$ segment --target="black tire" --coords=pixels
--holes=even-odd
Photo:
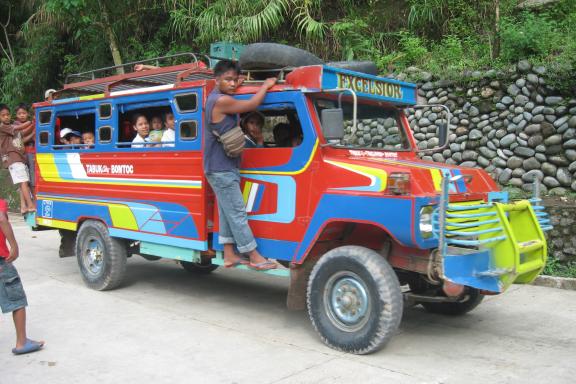
[[[192,274],[199,275],[205,275],[209,274],[218,268],[218,265],[212,264],[210,258],[203,257],[200,263],[193,262],[179,261],[184,270]]]
[[[107,227],[101,222],[93,220],[88,220],[83,223],[79,229],[76,241],[76,256],[82,277],[86,285],[92,289],[101,291],[114,289],[120,285],[125,274],[126,269],[127,251],[125,243],[118,239],[109,236]]]
[[[453,316],[458,316],[469,312],[475,308],[480,304],[484,297],[478,289],[469,288],[465,294],[465,300],[458,302],[433,303],[429,302],[424,302],[420,303],[428,312],[438,314]]]
[[[374,62],[368,61],[339,61],[335,62],[329,62],[325,65],[338,68],[345,69],[367,74],[374,75],[378,75],[378,68]]]
[[[319,65],[324,63],[321,59],[309,52],[298,48],[286,45],[274,43],[257,43],[246,46],[239,58],[239,64],[243,70],[272,69],[277,69],[285,67],[296,67],[310,65]]]
[[[391,339],[398,329],[403,314],[403,299],[401,289],[396,274],[383,256],[370,249],[358,246],[343,246],[327,252],[318,262],[313,269],[308,283],[307,296],[308,312],[312,323],[324,343],[335,349],[356,354],[366,354],[379,350]],[[338,307],[341,302],[350,304]],[[361,312],[357,316],[356,311]]]

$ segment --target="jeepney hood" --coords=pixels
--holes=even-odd
[[[331,179],[338,185],[337,189],[341,189],[371,192],[384,191],[389,176],[393,173],[408,173],[410,177],[411,196],[427,196],[436,195],[440,192],[442,176],[448,174],[452,177],[457,176],[463,176],[451,183],[450,194],[464,199],[479,198],[487,193],[499,190],[496,184],[484,170],[480,169],[454,166],[446,164],[426,161],[415,158],[405,159],[388,155],[384,156],[385,152],[380,152],[373,155],[362,153],[365,151],[347,151],[349,155],[343,156],[325,156],[324,161],[332,166],[332,172],[336,173]]]

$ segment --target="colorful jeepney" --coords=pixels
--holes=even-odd
[[[510,202],[485,171],[419,160],[418,150],[403,109],[416,107],[417,91],[414,84],[319,65],[291,69],[267,95],[259,110],[266,118],[266,130],[281,121],[300,131],[302,142],[294,147],[277,147],[269,134],[266,147],[246,149],[242,157],[242,188],[250,223],[262,254],[281,263],[283,268],[265,272],[290,278],[288,305],[292,308],[308,308],[311,320],[324,342],[334,348],[354,353],[369,353],[383,346],[397,331],[405,302],[423,305],[428,311],[458,315],[473,309],[486,294],[500,294],[513,283],[531,282],[543,268],[547,255],[543,231],[550,225],[537,200]],[[177,259],[189,273],[208,273],[223,263],[218,237],[217,204],[202,171],[204,120],[205,101],[215,84],[211,70],[195,62],[128,74],[88,79],[67,84],[54,101],[35,104],[37,127],[37,216],[27,218],[36,229],[59,228],[64,238],[75,239],[75,251],[84,282],[93,289],[104,290],[119,286],[126,271],[126,258],[137,253],[149,259],[164,258]],[[131,148],[132,131],[129,120],[136,112],[157,117],[171,112],[175,118],[175,142]],[[95,134],[95,145],[65,145],[58,141],[58,131],[64,128]],[[257,90],[261,82],[247,80],[234,97],[247,99]],[[446,144],[448,127],[439,127],[440,147]]]

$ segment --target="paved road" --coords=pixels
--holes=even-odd
[[[123,383],[351,383],[574,383],[576,379],[576,292],[529,286],[515,286],[505,295],[489,298],[473,312],[461,318],[449,318],[428,314],[419,308],[406,309],[400,332],[384,350],[369,356],[346,355],[327,348],[319,341],[304,312],[289,312],[283,307],[288,284],[279,278],[258,275],[253,272],[218,270],[210,276],[194,279],[173,262],[165,261],[150,262],[138,257],[129,260],[127,282],[122,288],[108,292],[97,292],[84,287],[74,258],[59,259],[57,255],[58,235],[53,231],[33,233],[17,220],[14,224],[23,254],[17,263],[29,297],[29,332],[32,337],[46,338],[47,346],[43,352],[19,357],[12,357],[13,329],[9,316],[0,317],[0,384],[37,383]]]

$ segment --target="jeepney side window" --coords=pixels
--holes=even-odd
[[[96,122],[96,112],[92,107],[91,109],[75,110],[57,112],[54,133],[54,144],[52,149],[77,150],[86,150],[93,149],[95,145],[83,145],[85,141],[94,141]]]
[[[353,124],[353,104],[350,97],[344,96],[341,104],[344,114],[344,122],[345,134],[337,146],[350,149],[380,149],[394,151],[408,150],[411,147],[409,141],[401,122],[401,113],[398,109],[385,104],[386,103],[359,99],[357,107],[357,125],[355,130]],[[337,95],[323,95],[320,97],[314,97],[314,103],[319,117],[323,109],[339,107]]]
[[[99,109],[99,118],[102,120],[106,120],[111,118],[112,114],[112,105],[109,103],[103,103],[105,104],[100,104]]]
[[[116,147],[121,148],[145,149],[160,148],[163,146],[162,141],[166,128],[166,115],[173,112],[168,100],[157,100],[138,103],[122,104],[118,105],[118,130]],[[148,125],[148,131],[137,132],[134,127],[134,120],[137,119],[140,127],[144,120]],[[172,140],[171,144],[166,146],[175,146]],[[137,117],[142,115],[143,118]]]
[[[293,105],[285,104],[274,106],[266,106],[258,111],[258,114],[264,118],[263,124],[261,130],[264,142],[262,147],[267,148],[297,147],[303,142],[303,133],[297,112]],[[249,131],[254,128],[249,127],[248,122],[253,114],[247,113],[242,116],[242,127],[247,137],[247,149],[260,147],[254,140],[257,133]]]

